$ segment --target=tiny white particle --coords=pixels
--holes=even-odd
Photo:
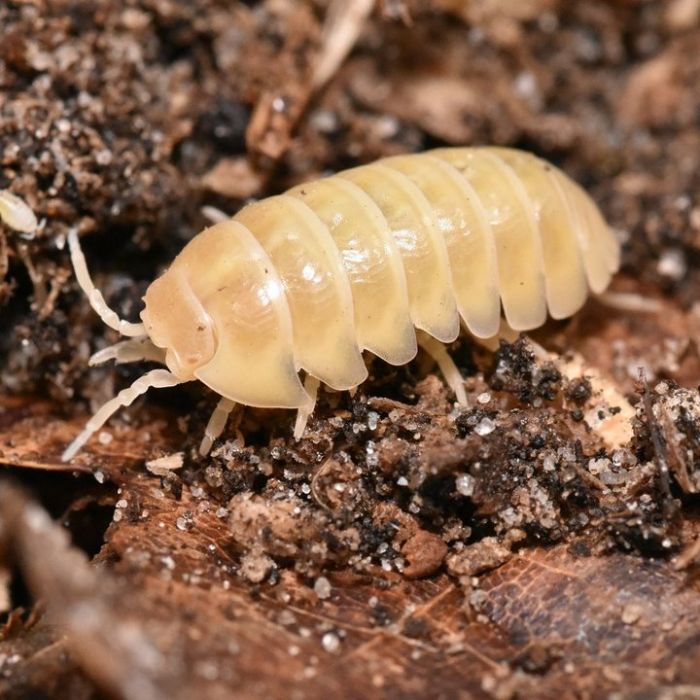
[[[676,247],[663,251],[657,265],[657,270],[660,275],[674,280],[678,280],[682,279],[686,272],[687,268],[687,264],[684,252]]]
[[[317,578],[314,584],[314,591],[316,595],[319,599],[328,599],[331,594],[331,585],[326,577],[320,576],[322,577]]]
[[[332,632],[328,632],[322,636],[322,645],[325,651],[330,653],[334,653],[338,651],[340,647],[340,640],[338,636]]]
[[[495,424],[490,418],[484,418],[476,425],[475,430],[476,434],[480,436],[485,436],[491,434],[495,429]]]
[[[664,395],[668,393],[669,389],[669,387],[667,383],[662,381],[658,383],[655,387],[655,392],[660,395]]]
[[[315,129],[323,133],[329,133],[335,131],[339,125],[339,121],[337,116],[335,113],[325,110],[316,110],[311,116],[309,121]]]
[[[474,477],[468,474],[462,474],[457,477],[455,481],[455,485],[458,492],[462,495],[468,497],[472,496],[474,492],[475,481]]]
[[[184,531],[191,529],[192,525],[192,520],[191,516],[184,515],[177,518],[176,525],[177,529]]]

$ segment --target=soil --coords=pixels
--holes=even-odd
[[[366,4],[367,18],[342,1],[11,0],[0,5],[0,187],[23,197],[43,223],[31,236],[0,227],[0,459],[6,478],[0,485],[0,691],[3,697],[102,698],[365,698],[663,698],[696,697],[700,683],[699,521],[700,463],[700,50],[700,0],[523,0],[385,0]],[[592,193],[623,245],[623,265],[611,289],[634,296],[636,311],[593,300],[576,316],[489,351],[464,337],[449,350],[467,380],[469,409],[459,408],[427,356],[399,369],[370,360],[370,379],[354,394],[325,392],[301,442],[291,439],[292,412],[238,409],[208,458],[196,450],[216,397],[199,385],[153,392],[119,414],[67,467],[59,455],[94,408],[144,371],[144,364],[89,369],[89,354],[117,340],[96,318],[73,279],[65,244],[68,230],[78,230],[98,286],[121,316],[136,320],[147,284],[206,222],[203,206],[233,213],[246,201],[344,167],[436,146],[488,143],[523,147],[556,163]],[[318,69],[344,38],[351,48],[321,85]]]

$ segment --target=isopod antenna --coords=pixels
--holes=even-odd
[[[185,382],[168,371],[161,369],[156,369],[148,372],[134,381],[130,386],[122,390],[114,397],[106,402],[92,417],[81,432],[70,444],[62,454],[62,461],[66,462],[71,460],[95,432],[97,432],[119,408],[128,406],[139,396],[143,394],[150,388],[164,388],[176,386]]]
[[[71,259],[79,285],[86,295],[92,308],[107,326],[117,331],[122,335],[129,337],[137,337],[146,335],[146,330],[143,323],[134,323],[123,320],[108,306],[102,294],[95,286],[89,273],[84,255],[80,247],[77,232],[73,227],[68,231],[68,241]]]

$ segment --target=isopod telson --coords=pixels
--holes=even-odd
[[[147,289],[140,324],[120,320],[91,282],[75,231],[68,238],[77,278],[103,322],[131,339],[102,350],[91,359],[92,365],[110,359],[125,362],[147,359],[161,361],[168,368],[151,370],[104,405],[63,453],[68,461],[120,406],[126,406],[147,390],[199,379],[222,397],[206,429],[199,452],[205,455],[221,432],[235,403],[253,406],[298,409],[295,437],[299,438],[314,407],[319,382],[341,391],[354,388],[368,376],[361,353],[366,350],[393,365],[408,363],[416,354],[418,344],[433,356],[460,403],[467,402],[462,378],[443,345],[457,339],[461,323],[477,338],[494,337],[504,321],[512,330],[527,331],[543,324],[548,313],[557,320],[572,315],[583,305],[589,292],[602,293],[619,265],[619,245],[590,196],[557,168],[530,154],[506,148],[442,148],[421,154],[391,157],[293,188],[285,193],[247,205],[233,218],[210,226],[188,243],[166,272]]]

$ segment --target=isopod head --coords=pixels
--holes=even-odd
[[[215,355],[217,343],[212,320],[193,291],[187,279],[180,269],[173,267],[150,285],[144,298],[145,307],[141,314],[148,335],[155,346],[165,350],[165,361],[169,370],[179,378],[185,381],[195,379],[195,371],[209,362]]]
[[[225,221],[212,226],[190,241],[168,270],[149,287],[144,299],[145,307],[141,315],[147,334],[154,345],[165,350],[165,360],[169,370],[182,381],[198,379],[229,400],[253,406],[298,408],[308,400],[299,378],[292,347],[292,325],[282,283],[267,255],[251,233],[237,221]]]

